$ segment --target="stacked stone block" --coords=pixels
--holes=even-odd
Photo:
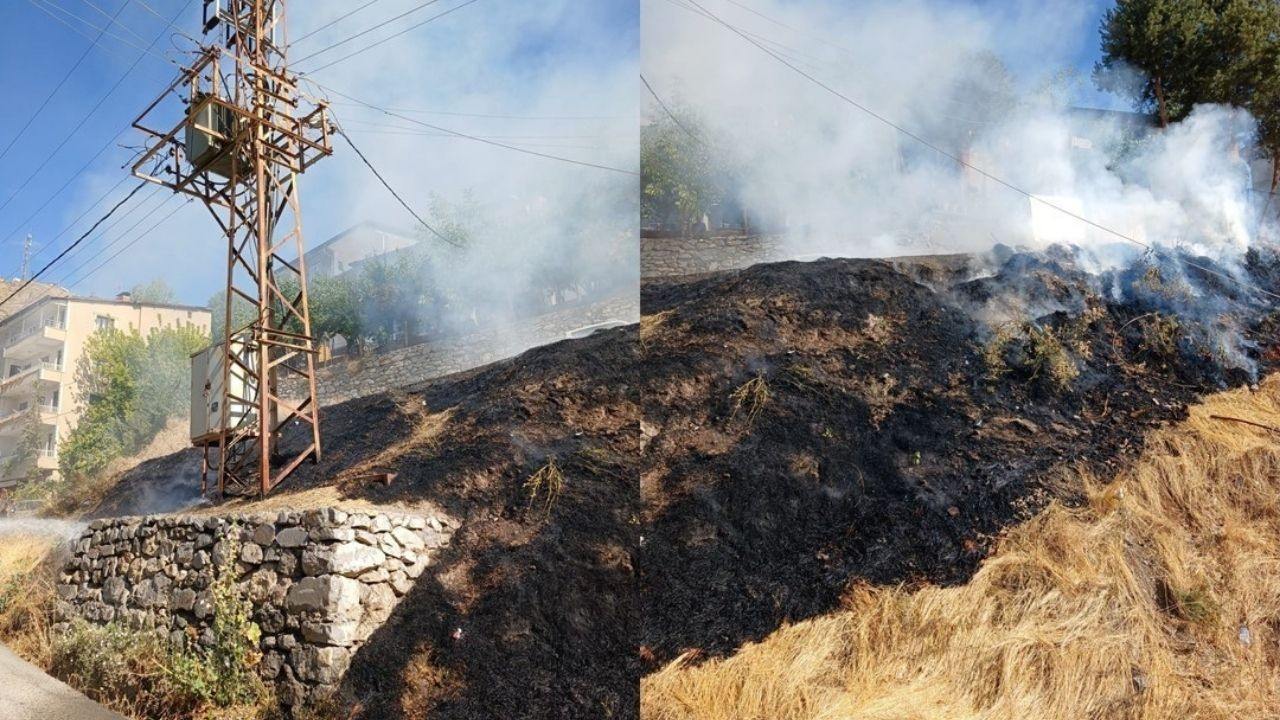
[[[117,622],[133,629],[166,633],[174,643],[212,643],[213,602],[210,587],[220,566],[236,572],[241,593],[253,603],[253,620],[262,628],[262,676],[276,683],[281,699],[291,705],[331,691],[339,682],[355,652],[389,616],[450,540],[453,530],[447,518],[361,513],[330,509],[233,516],[163,516],[95,520],[72,545],[72,554],[60,578],[57,632],[76,616],[98,624]],[[236,558],[227,556],[238,547]]]
[[[642,278],[660,278],[745,268],[760,263],[785,259],[781,238],[770,236],[717,236],[713,237],[663,238],[641,238],[640,268]]]
[[[433,341],[381,353],[371,353],[356,359],[334,361],[317,372],[317,391],[321,405],[328,405],[412,385],[514,356],[528,348],[565,339],[566,333],[586,326],[611,320],[637,322],[639,317],[638,299],[633,292],[590,304],[576,305],[554,312],[519,320],[510,325]],[[305,388],[299,377],[289,377],[280,384],[284,397],[299,397]]]

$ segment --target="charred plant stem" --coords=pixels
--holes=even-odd
[[[1218,415],[1209,415],[1209,419],[1234,422],[1248,425],[1273,432],[1280,432],[1280,428],[1273,426],[1244,419],[1230,416]]]

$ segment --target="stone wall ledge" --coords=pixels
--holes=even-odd
[[[356,651],[391,614],[400,601],[449,544],[456,526],[446,517],[324,508],[221,515],[137,516],[94,520],[71,545],[71,555],[61,573],[55,632],[65,630],[74,617],[97,623],[117,622],[135,630],[156,632],[181,645],[212,643],[212,583],[220,566],[235,572],[242,595],[253,603],[253,619],[262,629],[260,673],[275,684],[284,703],[297,704],[334,690]]]

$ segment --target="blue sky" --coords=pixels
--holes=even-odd
[[[128,172],[123,168],[139,139],[133,132],[115,137],[175,75],[176,67],[139,49],[155,42],[152,52],[181,62],[191,45],[148,8],[197,36],[200,0],[10,0],[0,4],[0,26],[7,31],[0,47],[0,88],[11,110],[0,115],[0,151],[6,146],[87,48],[100,27],[111,26],[0,162],[0,273],[10,278],[19,272],[24,235],[33,234],[37,252],[33,270],[50,260],[131,186],[129,179],[107,194]],[[582,121],[422,115],[432,122],[471,133],[525,139],[530,147],[584,160],[624,164],[633,153],[638,94],[639,4],[633,0],[482,0],[315,76],[329,86],[385,106],[484,114],[606,117],[614,120]],[[85,294],[104,295],[162,275],[176,288],[182,301],[202,304],[221,284],[225,248],[212,220],[198,204],[183,206],[147,189],[122,209],[116,226],[107,225],[45,276]],[[455,138],[400,137],[401,123],[360,109],[335,105],[335,113],[384,173],[422,209],[433,192],[447,197],[476,186],[506,200],[525,197],[547,182],[567,182],[559,164]],[[317,165],[303,180],[303,202],[308,243],[315,244],[364,218],[407,229],[412,223],[340,144],[336,156]],[[1111,0],[1086,0],[1073,6],[1081,14],[1066,35],[1055,38],[1057,54],[1081,73],[1073,99],[1080,105],[1124,108],[1122,100],[1094,91],[1088,73],[1098,54],[1097,22]],[[421,4],[420,0],[384,0],[299,44],[293,56],[300,57]],[[357,6],[354,0],[294,0],[290,34],[296,38]],[[1023,60],[1036,57],[1042,38],[1001,37],[1002,51],[1016,74]],[[321,57],[328,61],[437,12],[430,7]],[[972,0],[997,18],[1011,12],[1012,3]],[[55,154],[54,150],[100,100],[100,106]],[[157,231],[143,232],[174,209],[177,213]],[[590,174],[572,177],[575,182],[593,182]],[[462,1],[442,0],[440,10]]]
[[[156,14],[197,37],[201,0],[9,0],[0,4],[0,27],[7,29],[0,47],[0,87],[11,109],[0,115],[0,151],[8,144],[88,47],[84,60],[0,161],[0,271],[8,278],[19,273],[24,235],[32,233],[37,251],[33,271],[54,257],[134,184],[128,179],[100,205],[90,205],[129,173],[123,167],[140,137],[131,131],[115,138],[177,74],[163,56],[182,61],[192,44]],[[612,96],[596,100],[573,88],[635,74],[638,49],[638,8],[632,0],[578,1],[482,0],[316,75],[316,79],[362,99],[414,109],[497,114],[546,113],[620,115],[635,111]],[[178,290],[182,301],[201,304],[222,284],[225,247],[213,221],[197,202],[187,206],[146,189],[44,277],[72,284],[77,293],[104,295],[162,275]],[[334,108],[364,150],[424,210],[430,191],[450,195],[484,180],[458,167],[507,167],[527,185],[552,164],[457,138],[408,138],[394,144],[377,124],[395,122],[355,108]],[[370,189],[371,178],[342,145],[337,156],[308,171],[302,187],[307,243],[315,244],[368,215],[377,215],[383,224],[410,228],[412,221]],[[295,59],[422,4],[420,0],[383,0],[297,45]],[[532,122],[423,114],[428,121],[465,132],[529,136],[603,131]],[[291,8],[291,37],[298,37],[358,6],[351,0],[295,0]],[[445,0],[300,66],[338,58],[462,1]],[[554,151],[584,159],[597,159],[593,151],[571,147]],[[137,237],[142,238],[97,272],[84,277]],[[159,231],[143,232],[176,208],[176,213]],[[110,223],[132,207],[136,210],[112,228]],[[109,27],[96,47],[97,28]],[[153,55],[141,52],[154,41]]]

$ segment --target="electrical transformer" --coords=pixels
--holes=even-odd
[[[198,96],[186,124],[186,148],[187,158],[193,167],[205,169],[220,176],[229,178],[232,172],[232,165],[235,152],[230,152],[218,157],[227,142],[211,133],[228,138],[234,137],[237,131],[236,115],[230,108],[212,101],[207,101],[207,97]],[[242,162],[240,169],[241,173],[249,171],[248,165]]]
[[[191,397],[190,432],[193,446],[205,446],[217,443],[221,428],[222,416],[222,403],[223,363],[226,355],[222,352],[222,344],[218,343],[191,355]],[[249,402],[233,399],[229,401],[228,425],[231,429],[256,416],[256,397],[250,396],[251,389],[245,368],[233,362],[230,374],[230,394]],[[249,350],[246,340],[243,336],[232,339],[232,348],[241,361],[251,368],[256,367],[256,354]]]

